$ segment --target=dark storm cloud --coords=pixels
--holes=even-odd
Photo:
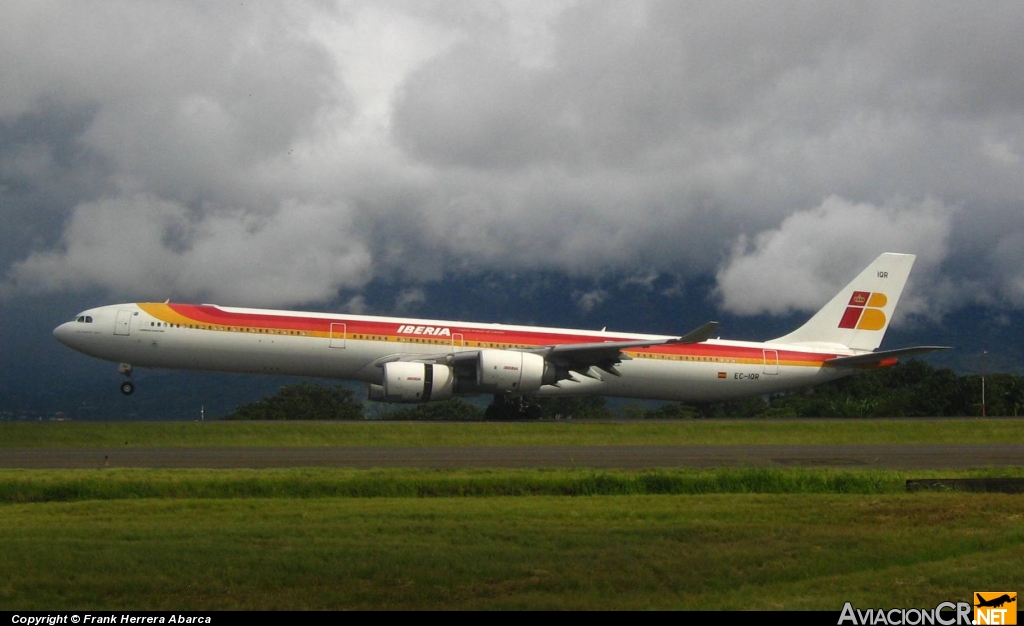
[[[395,307],[429,308],[416,284],[455,274],[551,271],[587,279],[611,274],[687,279],[715,275],[721,306],[743,314],[810,309],[850,271],[886,249],[919,253],[911,310],[946,310],[974,302],[1019,309],[1024,301],[1024,86],[1019,63],[1024,9],[1016,3],[869,2],[362,2],[235,5],[35,2],[10,6],[0,27],[0,145],[4,236],[16,222],[26,238],[0,257],[0,295],[12,299],[39,292],[99,289],[132,298],[154,295],[280,305],[346,300],[361,308],[360,288],[383,276],[405,289]],[[603,299],[600,286],[575,297],[584,310]]]
[[[503,181],[529,194],[537,189],[530,167],[550,169],[549,192],[536,199],[551,215],[545,218],[509,204],[478,210],[479,215],[508,212],[503,236],[484,240],[521,251],[545,241],[546,258],[567,269],[652,262],[658,267],[704,271],[719,263],[721,301],[727,308],[748,313],[811,307],[836,281],[779,280],[794,289],[774,290],[772,298],[734,278],[743,272],[754,282],[767,271],[818,280],[890,248],[920,253],[926,273],[957,253],[950,249],[949,233],[969,211],[979,238],[1001,242],[983,257],[1006,255],[1024,261],[1013,239],[1024,220],[999,208],[1021,202],[1022,79],[1013,55],[1021,49],[1015,34],[1022,18],[1019,8],[1003,3],[983,15],[956,4],[849,5],[824,3],[740,4],[669,3],[585,3],[566,10],[552,24],[556,42],[542,62],[522,64],[507,39],[491,39],[452,49],[413,72],[396,107],[396,132],[411,154],[441,169],[472,169],[504,191]],[[1021,303],[1012,272],[990,280],[987,286]],[[985,295],[953,288],[944,301],[962,302]],[[847,241],[842,260],[822,241]],[[514,219],[545,224],[522,233]],[[944,271],[967,278],[964,267],[952,263]],[[793,250],[782,263],[768,248]],[[575,190],[564,205],[562,191]]]
[[[8,120],[0,119],[0,214],[3,218],[4,228],[0,230],[0,267],[4,267],[38,249],[45,249],[58,243],[61,227],[68,214],[80,201],[93,199],[111,190],[109,177],[112,172],[111,164],[81,141],[81,136],[90,125],[96,108],[83,105],[67,107],[51,100],[43,100],[36,109]]]

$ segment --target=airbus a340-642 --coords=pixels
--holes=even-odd
[[[941,348],[932,345],[877,352],[915,259],[914,255],[886,253],[876,259],[805,324],[788,335],[761,343],[712,339],[718,323],[710,322],[682,336],[669,336],[448,321],[236,308],[205,304],[145,303],[116,304],[86,310],[53,331],[65,345],[91,356],[119,363],[126,396],[135,390],[130,377],[134,367],[198,370],[343,379],[366,382],[370,400],[410,403],[443,400],[462,395],[487,394],[517,398],[574,395],[595,395],[679,401],[714,401],[771,393],[829,381],[869,368],[893,365],[900,358]]]

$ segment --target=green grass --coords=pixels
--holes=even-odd
[[[864,608],[883,606],[932,607],[944,600],[966,600],[975,589],[1007,589],[1019,584],[1024,545],[1021,498],[994,494],[738,495],[648,495],[598,497],[356,498],[149,499],[0,505],[0,610],[402,609],[813,609],[838,611],[846,600]]]
[[[164,499],[287,498],[303,499],[344,497],[355,498],[403,497],[407,498],[525,496],[697,495],[718,493],[821,494],[903,494],[907,478],[935,478],[1024,477],[1024,468],[930,472],[919,471],[746,468],[726,468],[710,470],[670,469],[640,471],[577,469],[463,469],[457,470],[294,468],[256,470],[244,469],[220,470],[192,469],[0,470],[0,504],[157,498]]]
[[[904,492],[906,478],[1024,477],[1024,468],[960,471],[918,471],[734,468],[709,470],[477,469],[454,470],[299,468],[256,470],[158,470],[106,468],[86,470],[0,470],[0,610],[461,609],[814,609],[838,612],[846,600],[856,607],[933,607],[941,601],[967,601],[974,590],[1018,588],[1024,556],[1024,499],[1020,495]],[[683,422],[465,424],[365,423],[102,423],[0,424],[0,448],[55,446],[403,446],[1021,442],[1024,428],[1015,420],[898,420],[701,421]]]
[[[791,444],[1024,443],[1024,421],[1012,419],[875,420],[871,419],[827,420],[733,420],[718,420],[590,422],[469,423],[362,422],[307,423],[283,422],[104,422],[0,423],[0,447],[201,446],[217,447],[274,446],[424,446],[633,445]]]

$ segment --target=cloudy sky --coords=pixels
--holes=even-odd
[[[6,1],[0,31],[0,297],[8,328],[46,303],[68,303],[57,319],[105,302],[171,298],[256,306],[299,307],[431,316],[439,284],[495,275],[564,277],[578,287],[565,296],[582,316],[609,299],[608,280],[659,286],[667,293],[702,285],[698,298],[728,316],[775,316],[812,311],[881,251],[914,252],[918,258],[903,317],[937,323],[971,306],[1010,319],[1024,308],[1024,9],[1020,2],[747,2],[487,0],[215,3]]]

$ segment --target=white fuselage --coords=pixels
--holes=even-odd
[[[53,331],[60,342],[91,356],[124,364],[123,369],[142,367],[345,379],[380,385],[383,380],[383,363],[394,361],[439,360],[462,353],[488,351],[527,351],[549,346],[667,338],[662,336],[461,322],[250,309],[163,303],[131,303],[93,308]],[[712,340],[696,343],[623,349],[623,360],[612,368],[617,375],[596,367],[571,372],[522,396],[597,395],[680,401],[713,401],[770,393],[833,380],[850,373],[850,369],[832,367],[824,363],[828,358],[851,353],[838,347],[811,348],[781,344]],[[489,393],[470,377],[462,376],[455,383],[454,394]]]

